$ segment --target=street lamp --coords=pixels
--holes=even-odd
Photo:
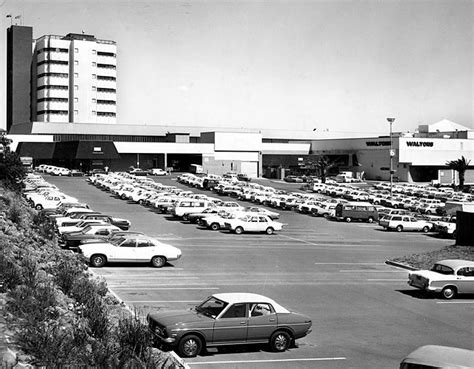
[[[395,118],[386,118],[390,125],[390,196],[392,196],[393,192],[393,172],[394,174],[393,165],[393,157],[395,154],[394,150],[393,149],[392,128],[392,125],[395,120]]]

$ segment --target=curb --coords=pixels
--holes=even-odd
[[[413,271],[418,269],[408,265],[396,262],[390,260],[386,260],[385,263],[385,264],[393,266],[400,268],[401,268]]]

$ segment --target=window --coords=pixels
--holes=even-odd
[[[457,275],[459,275],[469,277],[474,277],[474,268],[464,267],[465,268],[460,268],[457,273]]]
[[[245,318],[247,315],[247,309],[246,304],[241,304],[237,303],[237,304],[232,305],[225,313],[222,317],[223,318]]]
[[[133,247],[131,248],[135,247],[136,241],[135,243],[135,239],[128,239],[121,243],[120,247]]]
[[[269,315],[275,312],[273,310],[271,306],[271,305],[264,303],[258,303],[253,306],[251,310],[251,315],[252,317]]]
[[[138,240],[137,245],[137,247],[146,247],[150,246],[149,241],[147,240]]]

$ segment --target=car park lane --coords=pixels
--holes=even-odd
[[[135,307],[144,314],[152,310],[173,310],[189,307],[213,293],[232,292],[253,292],[271,297],[290,309],[309,315],[313,322],[313,332],[298,342],[298,347],[276,355],[261,347],[255,347],[226,350],[210,350],[209,354],[186,360],[193,368],[232,368],[241,364],[246,368],[335,368],[396,367],[404,355],[425,342],[444,344],[461,347],[472,338],[472,333],[465,323],[471,316],[470,304],[438,304],[439,300],[423,297],[406,284],[408,273],[404,270],[384,265],[384,261],[393,257],[439,249],[453,242],[432,237],[428,234],[386,232],[373,224],[335,222],[290,211],[282,211],[279,221],[288,224],[283,230],[273,235],[257,234],[232,234],[226,231],[211,231],[152,211],[137,204],[118,200],[86,183],[83,178],[46,177],[66,193],[92,205],[94,209],[128,219],[132,222],[131,230],[138,230],[181,249],[183,256],[178,263],[155,269],[148,266],[120,265],[91,270],[105,278],[110,288],[131,307]],[[153,178],[162,183],[177,184],[172,179]]]

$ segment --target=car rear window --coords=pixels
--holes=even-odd
[[[437,272],[441,274],[447,275],[451,275],[454,274],[454,270],[451,268],[447,266],[440,264],[434,264],[434,265],[431,269],[431,271]]]

